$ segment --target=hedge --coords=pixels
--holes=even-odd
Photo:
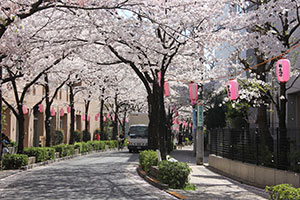
[[[73,155],[75,154],[75,145],[74,145],[60,144],[62,145],[58,145],[51,147],[55,149],[55,151],[60,153],[60,157],[63,157]]]
[[[157,166],[158,162],[158,159],[156,151],[150,150],[146,150],[139,153],[139,163],[143,170],[147,172],[149,172],[151,166]]]
[[[29,148],[24,148],[24,154],[28,155],[28,157],[34,156],[36,158],[36,162],[42,162],[47,160],[48,158],[48,152],[46,148],[40,147],[33,147]]]
[[[181,162],[172,162],[164,160],[158,163],[158,169],[159,167],[158,174],[158,180],[166,184],[171,188],[176,189],[183,189],[188,183],[188,177],[191,171],[190,167],[185,163]]]
[[[288,184],[278,184],[280,185],[270,186],[266,186],[265,190],[269,193],[269,200],[299,200],[300,198],[300,188],[295,188]]]
[[[22,154],[5,154],[2,159],[2,165],[3,169],[19,169],[24,166],[28,165],[28,155]]]

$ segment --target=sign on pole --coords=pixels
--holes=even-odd
[[[197,104],[197,126],[199,127],[203,127],[203,105],[200,99],[199,101],[198,99]]]

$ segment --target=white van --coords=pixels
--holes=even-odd
[[[136,125],[132,125],[129,127],[128,138],[128,148],[130,153],[133,152],[137,152],[140,150],[146,150],[148,147],[148,125],[140,124],[134,124]]]
[[[148,148],[148,127],[149,121],[148,114],[146,113],[131,113],[129,116],[129,122],[128,141],[128,146],[129,152],[137,152],[140,150],[144,150]]]

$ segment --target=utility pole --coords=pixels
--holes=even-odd
[[[196,164],[199,165],[203,165],[204,161],[204,144],[203,125],[203,85],[201,84],[199,88],[200,89],[200,93],[199,98],[197,102],[197,125],[196,140],[197,144],[196,145]]]

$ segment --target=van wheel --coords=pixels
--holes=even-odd
[[[129,153],[132,153],[132,149],[129,149]]]

